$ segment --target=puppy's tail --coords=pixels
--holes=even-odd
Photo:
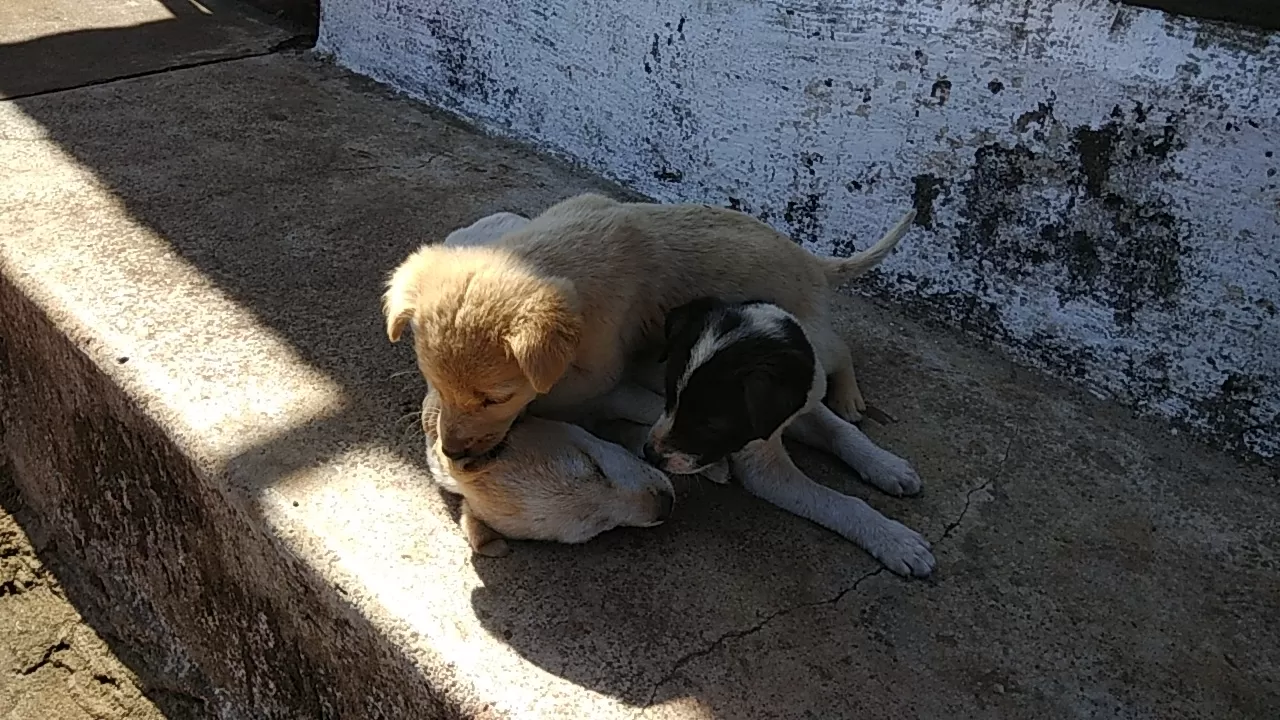
[[[913,208],[871,248],[854,254],[847,258],[819,258],[830,285],[837,286],[864,274],[884,260],[892,251],[906,233],[917,214]]]

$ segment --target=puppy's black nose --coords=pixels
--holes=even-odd
[[[643,454],[646,461],[656,467],[661,467],[662,457],[650,443],[646,442],[643,447]]]
[[[657,492],[659,505],[656,519],[661,522],[665,522],[671,516],[675,498],[672,492],[665,490],[661,490]]]

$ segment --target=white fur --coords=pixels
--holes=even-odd
[[[936,564],[928,542],[922,535],[877,511],[861,499],[842,494],[809,478],[792,462],[781,441],[780,434],[836,456],[872,485],[892,495],[908,495],[918,493],[923,483],[908,462],[877,446],[854,425],[840,418],[811,393],[809,404],[780,429],[780,433],[765,441],[755,441],[731,457],[731,466],[747,491],[777,506],[838,533],[861,547],[896,574],[922,577],[930,575]]]
[[[470,246],[487,245],[494,242],[504,234],[521,229],[530,222],[527,218],[513,213],[505,212],[499,212],[480,219],[468,226],[453,231],[446,238],[443,244],[451,246]]]
[[[928,541],[917,532],[881,514],[861,499],[843,494],[814,481],[796,467],[778,438],[763,441],[755,441],[731,457],[731,466],[746,490],[778,507],[836,532],[864,549],[895,574],[922,577],[930,575],[936,564]],[[817,413],[844,422],[820,404]],[[831,448],[830,436],[823,436],[823,449]],[[911,476],[915,474],[904,464]],[[848,425],[857,434],[856,427]]]
[[[877,446],[854,425],[840,418],[821,401],[826,391],[826,371],[816,360],[806,404],[765,440],[755,440],[729,458],[732,470],[748,492],[792,513],[830,529],[857,544],[892,571],[901,575],[923,577],[933,573],[936,563],[927,540],[917,532],[885,516],[860,499],[840,493],[807,477],[791,460],[781,440],[784,436],[836,456],[872,485],[889,494],[901,496],[918,493],[923,483],[908,462]],[[711,331],[698,339],[683,378],[686,382],[694,369],[736,339],[761,332],[781,334],[782,323],[795,317],[775,305],[761,304],[740,308],[748,321],[723,337]],[[673,418],[664,412],[652,430],[660,438],[669,432]],[[692,466],[693,458],[667,456]]]

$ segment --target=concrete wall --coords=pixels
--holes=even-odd
[[[861,287],[1001,345],[1021,359],[1209,435],[1234,450],[1274,457],[1280,454],[1280,246],[1276,241],[1280,196],[1280,40],[1261,31],[1202,22],[1100,0],[518,0],[464,4],[434,0],[325,0],[318,47],[345,65],[505,133],[560,153],[663,201],[694,200],[739,208],[763,219],[818,252],[844,254],[869,243],[913,202],[920,225],[874,280]]]

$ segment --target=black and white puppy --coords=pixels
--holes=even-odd
[[[827,377],[800,322],[782,308],[765,302],[729,303],[704,297],[670,311],[666,321],[665,411],[651,429],[643,451],[650,463],[671,474],[697,474],[728,458],[733,473],[750,493],[836,532],[860,546],[896,574],[927,577],[936,566],[928,541],[917,532],[881,514],[862,500],[835,491],[805,476],[792,462],[783,445],[782,435],[837,456],[874,487],[893,495],[912,495],[920,491],[921,479],[906,461],[878,447],[860,429],[838,417],[822,403]]]

